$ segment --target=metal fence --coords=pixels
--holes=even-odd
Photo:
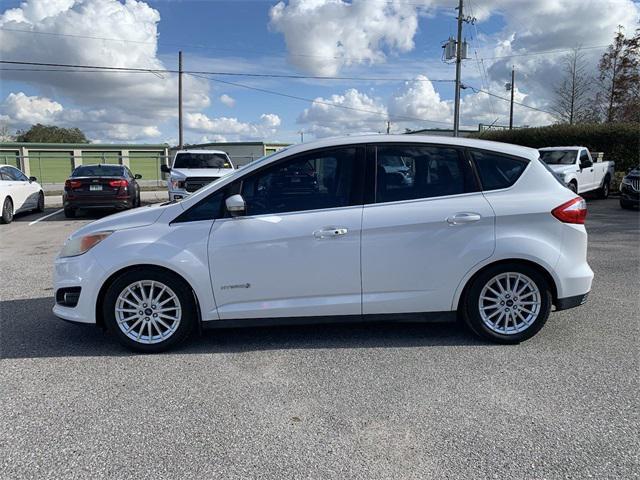
[[[13,152],[6,152],[0,151],[0,164],[7,164],[12,165],[20,169],[29,176],[35,176],[38,182],[45,186],[47,190],[61,189],[65,181],[70,175],[73,169],[81,165],[98,164],[123,164],[128,166],[133,174],[139,174],[143,177],[139,182],[142,186],[153,187],[166,187],[167,174],[161,172],[161,165],[170,165],[174,155],[164,155],[151,152],[132,152],[124,156],[116,152],[87,152],[80,156],[75,156],[67,152],[48,151],[39,153],[34,151],[24,157]],[[255,161],[258,157],[250,156],[230,156],[236,168]]]
[[[0,164],[7,164],[15,166],[29,176],[35,176],[41,184],[54,188],[58,185],[63,185],[65,180],[69,177],[74,168],[82,165],[97,164],[120,164],[127,165],[134,174],[140,174],[143,178],[138,182],[143,186],[151,186],[162,187],[166,186],[166,174],[161,173],[161,165],[169,163],[169,156],[145,152],[132,152],[125,157],[116,152],[106,152],[99,154],[86,153],[81,156],[74,156],[64,152],[46,152],[46,154],[21,156],[10,153],[0,152]]]

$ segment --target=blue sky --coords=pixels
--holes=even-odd
[[[383,130],[389,118],[394,132],[410,128],[446,128],[451,124],[453,84],[434,81],[454,79],[454,65],[441,62],[441,43],[455,33],[456,0],[352,0],[295,0],[278,4],[274,1],[207,1],[25,0],[0,3],[0,54],[8,60],[176,69],[178,49],[184,52],[184,70],[401,78],[413,81],[296,80],[222,76],[218,79],[321,101],[315,104],[192,77],[185,80],[186,139],[190,141],[258,139],[296,142],[302,129],[310,137]],[[463,90],[462,125],[475,128],[478,123],[508,123],[508,103],[477,91],[483,89],[507,97],[504,85],[513,64],[517,71],[517,101],[534,108],[516,107],[515,122],[521,125],[552,123],[553,83],[559,80],[563,56],[574,46],[601,46],[610,43],[616,25],[622,23],[631,29],[638,18],[638,3],[631,0],[487,0],[469,0],[467,13],[479,17],[475,25],[464,25],[471,58],[463,64],[463,82],[476,88]],[[176,141],[175,75],[120,74],[100,72],[68,73],[4,71],[0,77],[0,121],[15,130],[36,122],[80,126],[95,140],[108,141]],[[584,50],[593,69],[604,48]],[[561,52],[531,55],[550,48]],[[557,8],[567,16],[559,18]]]

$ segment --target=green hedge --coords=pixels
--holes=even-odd
[[[614,160],[618,171],[625,171],[629,168],[640,163],[640,123],[611,123],[603,124],[555,125],[543,127],[488,131],[473,135],[482,139],[509,143],[536,148],[559,146],[584,146],[595,152],[604,152],[604,160]]]

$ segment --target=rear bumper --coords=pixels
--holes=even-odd
[[[587,293],[570,297],[558,298],[555,303],[556,311],[564,310],[573,308],[577,307],[586,303],[589,292]]]
[[[64,208],[79,209],[128,209],[133,207],[133,201],[128,198],[71,198],[71,199],[64,197],[63,204]]]

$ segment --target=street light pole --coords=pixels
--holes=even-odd
[[[178,148],[181,149],[183,148],[183,111],[182,88],[182,51],[179,51],[178,66],[178,119],[179,139],[179,143]]]
[[[464,18],[463,15],[463,0],[459,0],[457,23],[457,33],[456,56],[456,68],[455,91],[454,116],[453,136],[457,137],[459,134],[460,97],[461,72],[462,50],[462,30]]]
[[[513,114],[514,102],[515,80],[515,68],[516,67],[512,66],[511,79],[511,92],[510,109],[510,113],[509,130],[513,130]]]

